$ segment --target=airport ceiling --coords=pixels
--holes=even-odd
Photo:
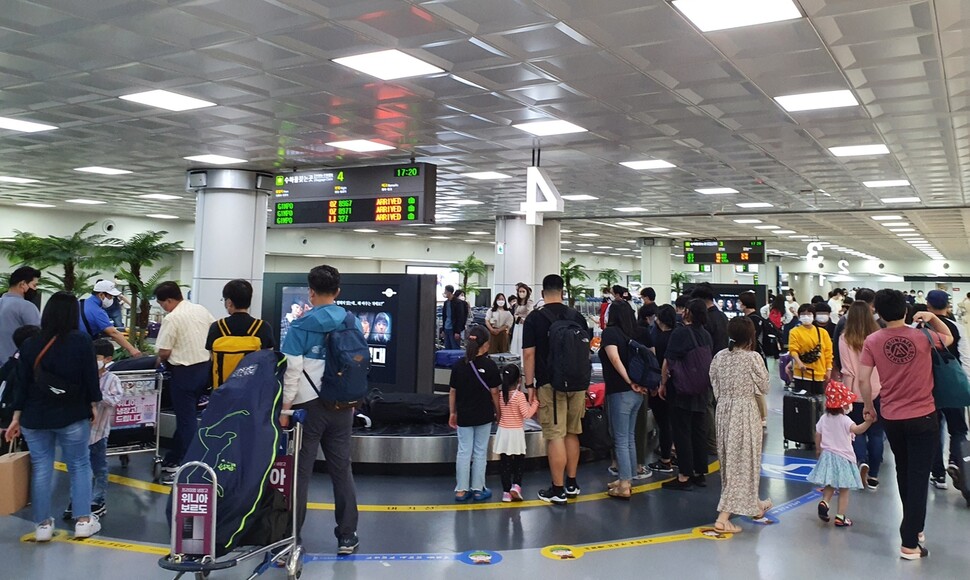
[[[4,0],[0,16],[0,117],[52,125],[57,129],[30,133],[0,129],[0,204],[47,203],[64,208],[75,198],[107,201],[106,213],[137,215],[164,213],[192,219],[195,205],[184,191],[184,169],[200,166],[183,157],[215,153],[247,160],[240,167],[272,171],[399,162],[415,157],[438,165],[438,226],[489,241],[494,216],[518,210],[535,147],[541,148],[541,164],[564,195],[592,195],[596,201],[566,201],[563,246],[635,256],[631,240],[641,236],[766,238],[777,251],[805,254],[805,240],[816,239],[882,259],[925,258],[908,240],[924,238],[949,259],[962,258],[968,251],[967,189],[970,179],[970,4],[964,0],[795,0],[800,18],[705,33],[669,2],[658,0],[361,0]],[[443,69],[441,73],[384,81],[335,63],[332,59],[394,48]],[[790,113],[773,99],[783,95],[848,90],[858,105]],[[216,106],[173,113],[118,98],[157,88],[213,102]],[[537,138],[512,125],[541,120],[566,120],[587,132]],[[389,151],[358,155],[326,144],[351,139],[370,139],[395,147]],[[885,144],[889,154],[837,158],[828,148]],[[661,159],[676,167],[636,171],[618,163]],[[133,173],[111,176],[76,172],[87,165],[120,168]],[[478,181],[465,173],[499,171],[511,179]],[[899,233],[871,218],[878,214],[899,216]],[[151,192],[185,196],[170,202],[136,197]],[[863,182],[905,180],[908,186],[869,188]],[[409,228],[420,235],[447,237],[450,230]],[[738,194],[701,195],[702,188],[734,188]],[[2,177],[37,179],[37,183],[11,184]],[[884,203],[885,198],[915,198],[905,203]],[[742,208],[743,203],[771,204],[770,208]]]

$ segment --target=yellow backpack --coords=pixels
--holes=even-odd
[[[248,354],[260,350],[262,345],[261,339],[256,335],[263,323],[259,318],[255,320],[245,336],[232,336],[223,318],[217,321],[221,336],[214,341],[212,347],[212,386],[216,388],[226,382],[241,360]]]

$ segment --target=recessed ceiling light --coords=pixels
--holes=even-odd
[[[431,236],[430,240],[431,239],[440,240],[447,240],[451,239],[450,237],[446,236],[442,236],[438,235],[440,236]]]
[[[648,227],[650,228],[645,228],[645,231],[654,232],[666,232],[670,231],[669,228],[659,227]]]
[[[383,80],[389,80],[442,73],[443,69],[400,51],[393,49],[333,59],[334,62]]]
[[[439,203],[458,206],[481,205],[483,204],[483,202],[474,200],[466,199],[456,199],[452,200],[443,200]]]
[[[901,222],[884,222],[880,224],[886,227],[906,227],[912,225],[908,222],[903,221]]]
[[[414,233],[404,232],[400,232],[402,233],[398,233],[394,234],[397,236],[406,237],[414,237],[418,235]]]
[[[587,243],[580,243],[582,244],[577,244],[577,247],[593,247],[594,245],[595,244]]]
[[[886,204],[909,203],[918,203],[921,201],[919,197],[912,196],[908,197],[882,198],[881,201]]]
[[[167,214],[147,214],[146,217],[157,219],[162,219],[166,220],[179,219],[178,216]]]
[[[439,227],[435,227],[431,228],[431,230],[436,231],[453,231],[456,229],[452,227],[443,226]]]
[[[76,168],[73,170],[81,172],[105,175],[119,175],[132,173],[132,171],[98,166]]]
[[[622,226],[636,226],[643,225],[638,222],[630,221],[619,221],[614,223],[617,225]]]
[[[776,230],[780,229],[780,226],[772,225],[762,225],[758,226],[755,226],[755,229],[764,230]]]
[[[0,129],[5,129],[13,131],[30,133],[57,129],[57,127],[49,125],[10,118],[0,117]]]
[[[876,215],[871,217],[873,220],[882,221],[898,220],[902,219],[902,216],[896,215]]]
[[[868,188],[902,187],[909,186],[911,183],[907,180],[877,180],[873,181],[864,181],[863,185]]]
[[[667,235],[678,237],[690,236],[691,234],[687,232],[679,231],[675,231],[677,232],[671,232]]]
[[[883,144],[872,144],[870,145],[847,146],[831,147],[829,149],[833,156],[840,157],[868,156],[875,155],[882,155],[889,154],[889,150],[887,146]]]
[[[789,238],[794,239],[804,239],[810,237],[807,235],[803,235],[799,234],[797,235],[793,235],[789,236]]]
[[[796,233],[795,232],[794,230],[787,230],[781,229],[783,230],[776,230],[772,233],[779,235],[784,235]]]
[[[10,183],[23,185],[22,184],[38,183],[38,180],[34,179],[23,178],[10,176],[0,176],[0,182]]]
[[[599,246],[596,248],[603,250],[608,250],[615,249],[611,246]]]
[[[742,203],[737,203],[736,206],[742,208],[750,209],[757,208],[767,208],[774,207],[773,204],[766,202],[746,202]]]
[[[796,94],[776,97],[775,99],[787,112],[794,112],[853,106],[859,105],[850,90],[838,90],[810,93]]]
[[[573,233],[572,230],[562,229],[560,231],[561,234],[566,234]]]
[[[889,228],[889,231],[896,232],[914,232],[917,231],[913,228]]]
[[[575,253],[589,253],[589,250],[586,250],[580,249],[578,250],[574,250]]]
[[[565,240],[561,240],[560,243],[562,245],[568,245],[573,243],[570,241]]]
[[[744,224],[755,224],[762,223],[762,220],[756,219],[737,219],[733,220],[735,223]]]
[[[581,237],[599,237],[599,234],[590,232],[586,232],[578,234]]]
[[[329,142],[325,144],[336,148],[349,150],[360,153],[380,151],[391,150],[395,148],[388,145],[367,140],[348,140],[344,141]]]
[[[160,108],[172,111],[183,111],[214,106],[217,104],[211,102],[163,90],[153,90],[149,91],[120,96],[120,99]]]
[[[642,160],[640,161],[634,161],[622,162],[619,164],[635,170],[651,170],[677,167],[675,165],[663,160]]]
[[[587,129],[566,121],[560,120],[552,120],[550,121],[542,121],[516,124],[512,126],[518,129],[538,136],[548,136],[575,133],[586,132]]]
[[[792,0],[747,0],[743,3],[727,2],[723,0],[673,0],[672,4],[703,32],[707,32],[774,22],[801,18],[802,14]]]
[[[203,155],[188,156],[183,159],[206,164],[217,165],[228,165],[248,162],[244,159],[234,158],[226,156],[210,154]]]
[[[576,195],[561,195],[562,199],[570,201],[589,201],[596,200],[599,198],[584,194],[578,194]]]
[[[52,208],[56,205],[49,204],[30,202],[24,202],[22,203],[16,203],[17,206],[33,208]]]
[[[731,194],[738,193],[738,191],[732,188],[723,187],[721,188],[707,188],[695,189],[695,192],[706,195]]]
[[[629,213],[646,212],[647,210],[642,207],[619,207],[615,208],[612,208],[616,211],[620,212]]]
[[[377,230],[371,229],[355,229],[352,231],[359,233],[377,233]]]
[[[897,233],[899,234],[895,234],[899,237],[915,237],[919,235],[920,234],[912,233]]]
[[[479,243],[480,241],[481,240],[473,239],[465,239],[464,242],[469,243]]]
[[[84,205],[99,205],[106,204],[106,201],[83,199],[74,199],[70,200],[65,200],[69,203]]]
[[[182,199],[182,196],[172,195],[168,194],[154,193],[149,194],[145,194],[136,196],[142,199],[150,199],[164,201],[170,201],[175,200]]]
[[[512,177],[506,174],[492,171],[487,171],[485,172],[475,172],[462,174],[463,177],[467,177],[472,179],[481,180],[486,180],[507,179]]]
[[[477,236],[484,235],[489,235],[493,232],[483,231],[471,231],[470,230],[469,235]]]

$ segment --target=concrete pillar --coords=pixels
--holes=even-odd
[[[642,238],[637,242],[641,249],[641,287],[651,286],[655,289],[658,304],[672,303],[670,297],[672,289],[671,282],[671,258],[670,254],[671,242],[670,238]]]
[[[733,265],[715,264],[712,267],[712,283],[717,284],[734,284],[738,279]]]
[[[536,248],[536,227],[527,225],[524,218],[503,216],[496,219],[496,235],[494,279],[494,294],[501,293],[508,295],[515,295],[515,285],[519,282],[526,282],[534,287]],[[558,222],[555,230],[558,232]]]
[[[542,226],[535,227],[535,268],[531,286],[541,290],[542,279],[548,274],[559,274],[561,270],[561,246],[560,221],[546,219]]]
[[[196,192],[195,249],[193,256],[193,268],[192,301],[206,307],[217,318],[224,315],[222,288],[230,280],[240,278],[252,283],[254,290],[251,312],[256,318],[260,316],[266,243],[268,198],[273,181],[271,176],[250,171],[230,169],[189,170],[187,190]],[[264,182],[267,189],[258,189]]]

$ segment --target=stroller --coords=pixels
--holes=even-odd
[[[293,417],[292,428],[285,431],[278,426],[282,395],[282,378],[286,360],[281,354],[263,350],[246,355],[226,383],[214,392],[200,422],[199,430],[186,455],[184,464],[177,471],[168,509],[172,524],[171,553],[158,561],[160,567],[177,573],[176,580],[186,574],[194,574],[197,580],[207,578],[212,571],[227,569],[261,556],[261,561],[249,578],[253,579],[275,563],[286,568],[289,579],[299,578],[302,572],[303,549],[298,542],[295,504],[298,456],[302,440],[303,411],[285,412]]]

